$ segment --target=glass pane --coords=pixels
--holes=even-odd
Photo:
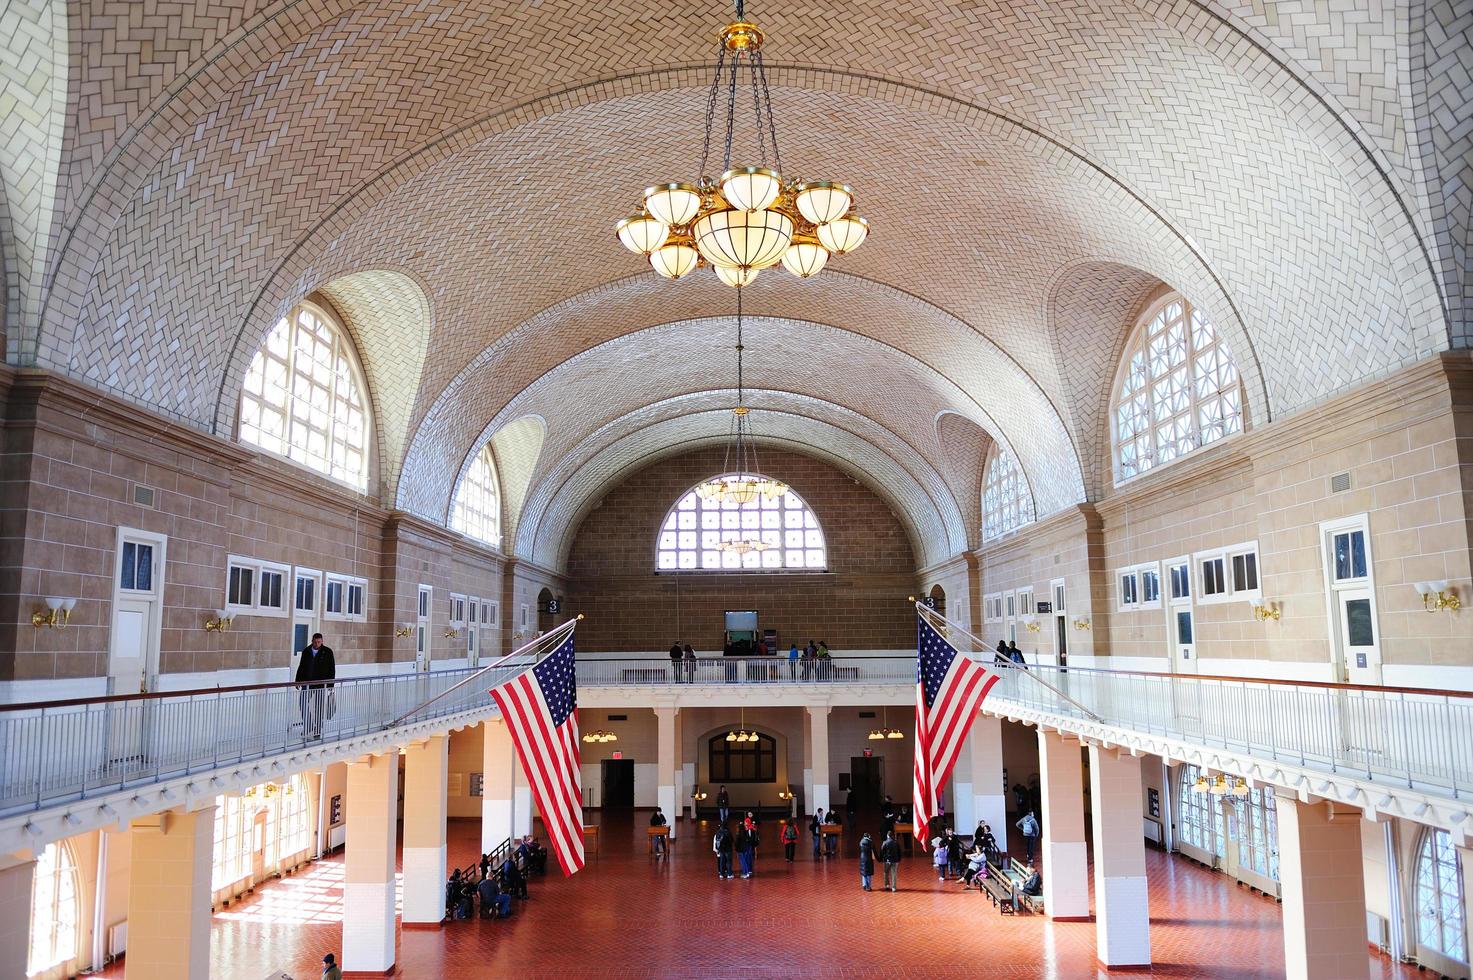
[[[1191,645],[1193,641],[1192,613],[1188,611],[1180,611],[1176,614],[1178,643],[1182,645]]]
[[[122,547],[123,553],[120,565],[120,587],[124,589],[134,589],[136,577],[136,558],[137,544],[130,542],[125,542]]]
[[[1347,638],[1348,645],[1352,647],[1367,647],[1375,645],[1370,599],[1351,599],[1344,603]]]
[[[153,551],[153,545],[139,543],[136,547],[136,583],[135,588],[139,591],[152,591]]]

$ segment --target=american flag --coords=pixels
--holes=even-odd
[[[490,694],[501,710],[554,851],[567,877],[584,867],[580,764],[573,634],[571,630],[565,640],[550,654],[532,668],[490,690]]]
[[[961,654],[918,613],[918,655],[914,784],[914,838],[924,847],[928,836],[926,826],[937,813],[940,790],[950,776],[958,755],[987,693],[999,677],[996,673]]]

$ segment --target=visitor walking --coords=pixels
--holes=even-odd
[[[723,825],[728,821],[730,810],[730,802],[728,793],[726,788],[723,784],[719,790],[717,797],[718,815],[719,820]]]
[[[785,823],[781,838],[784,846],[786,863],[793,863],[795,859],[795,854],[799,833],[795,822],[789,821]]]
[[[323,959],[324,967],[321,976],[321,980],[343,980],[343,974],[341,968],[337,965],[334,953],[327,953]]]
[[[651,828],[663,828],[668,826],[667,819],[657,805],[648,823]],[[657,857],[665,855],[667,840],[665,835],[653,835],[653,842],[654,853]]]
[[[902,853],[899,843],[895,840],[893,832],[887,832],[885,840],[881,845],[880,852],[880,859],[884,868],[884,888],[895,893],[898,889],[898,866],[902,859]]]
[[[758,842],[758,834],[745,823],[736,833],[735,845],[743,879],[750,879],[754,873],[755,850]]]
[[[818,808],[811,819],[810,830],[812,840],[813,856],[816,860],[821,856],[822,838],[822,828],[824,821],[824,812],[822,808]]]
[[[950,852],[948,839],[944,834],[932,839],[933,851],[933,864],[938,875],[938,881],[947,881],[947,875],[950,862]]]
[[[1023,834],[1027,861],[1031,862],[1033,858],[1035,842],[1040,833],[1040,825],[1031,808],[1015,825]]]
[[[867,831],[862,836],[859,843],[859,869],[863,891],[872,891],[871,885],[875,866],[872,839]]]
[[[296,683],[309,685],[300,689],[299,699],[304,731],[304,740],[320,738],[327,708],[328,684],[309,682],[330,681],[335,678],[335,663],[333,651],[323,643],[322,633],[314,633],[309,644],[301,652],[295,678]]]
[[[718,828],[713,837],[713,852],[715,853],[717,862],[718,878],[725,880],[733,878],[732,867],[733,839],[731,833],[723,823]]]

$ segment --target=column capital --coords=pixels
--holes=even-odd
[[[831,711],[833,706],[826,700],[821,702],[806,702],[804,706],[809,714],[813,716],[827,716]]]

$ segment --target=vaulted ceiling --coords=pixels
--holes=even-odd
[[[705,274],[668,284],[615,243],[610,229],[647,183],[695,174],[714,33],[731,13],[720,4],[653,0],[504,3],[415,0],[185,0],[136,4],[26,0],[5,6],[5,147],[2,152],[7,358],[60,371],[229,438],[246,365],[272,324],[298,300],[316,295],[339,311],[363,354],[379,422],[377,491],[384,503],[441,521],[471,457],[508,424],[522,426],[495,444],[517,484],[507,550],[556,567],[578,520],[613,481],[653,457],[721,439],[731,398],[734,293]],[[1184,291],[1214,319],[1242,370],[1251,424],[1262,424],[1434,351],[1467,344],[1468,178],[1468,18],[1447,2],[1388,3],[1354,16],[1306,0],[1268,5],[1194,0],[752,2],[747,11],[763,28],[786,170],[851,182],[875,231],[869,244],[809,282],[770,271],[745,291],[756,427],[769,442],[832,459],[885,493],[930,563],[977,543],[979,462],[994,441],[1017,453],[1041,515],[1109,492],[1107,406],[1116,360],[1138,305],[1162,285]]]

